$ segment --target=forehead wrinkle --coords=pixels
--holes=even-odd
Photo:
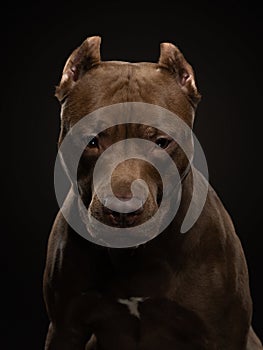
[[[97,134],[98,129],[99,130],[102,130],[102,132],[108,128],[108,124],[105,121],[101,120],[100,120],[98,124],[98,121],[90,120],[87,119],[86,122],[78,126],[79,130],[81,134]]]

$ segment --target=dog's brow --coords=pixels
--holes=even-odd
[[[87,131],[90,130],[94,130],[94,135],[98,129],[103,130],[99,133],[102,134],[107,134],[107,133],[106,129],[110,126],[106,122],[102,120],[98,122],[98,121],[95,122],[91,120],[87,120],[87,122],[83,125],[79,128],[81,128],[81,132],[84,134],[91,133]]]
[[[157,129],[153,127],[150,126],[146,128],[145,132],[148,137],[153,137],[157,135],[158,133],[158,129]]]
[[[110,136],[111,136],[111,134],[109,130],[107,129],[106,129],[102,131],[98,134],[103,137]]]

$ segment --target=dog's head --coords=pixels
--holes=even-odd
[[[70,56],[65,65],[60,83],[56,90],[56,95],[62,105],[61,118],[61,131],[59,141],[59,145],[72,127],[88,114],[103,107],[126,102],[142,102],[160,106],[176,114],[192,129],[195,110],[200,98],[195,82],[193,70],[177,47],[169,43],[162,43],[160,47],[160,56],[157,63],[132,63],[116,61],[101,61],[100,54],[100,37],[89,37]],[[160,157],[160,150],[165,150],[174,161],[181,177],[185,174],[189,161],[182,149],[170,136],[161,130],[148,125],[129,123],[110,127],[89,139],[80,160],[78,170],[78,187],[80,195],[85,206],[92,216],[107,225],[119,227],[129,227],[138,225],[148,220],[157,210],[162,198],[162,183],[160,175],[153,165],[142,159],[131,158],[122,162],[114,169],[111,179],[111,189],[110,193],[103,182],[99,183],[100,200],[93,186],[93,171],[97,161],[104,151],[118,141],[134,138],[148,140],[153,143],[152,156],[156,158]],[[132,184],[140,178],[147,183],[148,191],[146,191],[143,182],[137,181],[135,195],[132,190]],[[105,173],[108,166],[105,162]],[[169,168],[166,175],[169,176]]]

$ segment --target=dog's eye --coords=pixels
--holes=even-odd
[[[89,142],[87,146],[87,147],[92,148],[97,148],[98,146],[98,140],[97,136],[96,136],[92,138]]]
[[[155,141],[155,142],[158,147],[159,145],[159,147],[164,149],[167,148],[171,141],[171,140],[165,137],[161,137],[159,138]]]

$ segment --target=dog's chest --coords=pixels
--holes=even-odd
[[[119,255],[110,257],[110,269],[108,266],[107,275],[107,294],[112,296],[116,299],[124,299],[128,300],[130,298],[135,301],[134,298],[165,297],[166,294],[170,294],[170,290],[175,287],[171,283],[174,272],[167,260],[157,258],[150,261],[141,257],[137,257],[136,254],[131,252],[131,256],[123,256]]]

